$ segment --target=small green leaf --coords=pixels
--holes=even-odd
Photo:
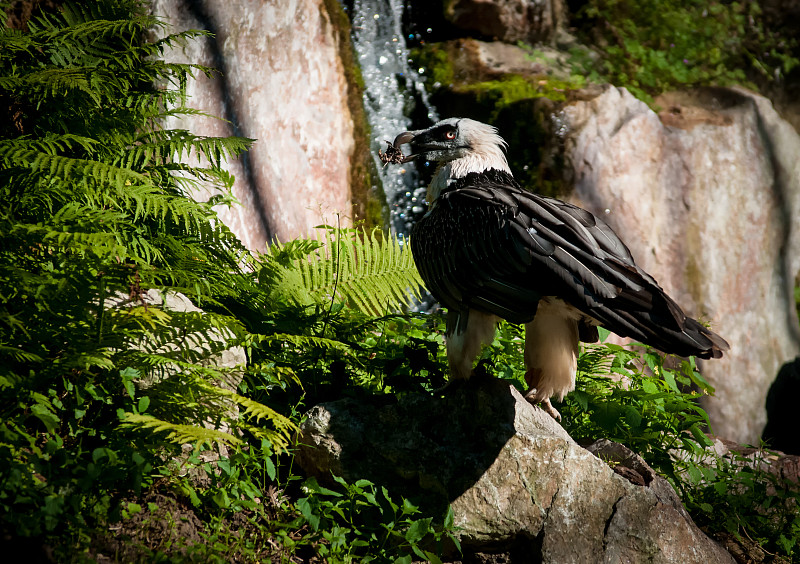
[[[676,393],[681,393],[675,381],[675,377],[673,372],[669,370],[663,370],[663,377],[669,388],[671,390]]]
[[[265,470],[270,480],[274,481],[276,477],[276,468],[271,458],[268,457],[264,459],[265,466]]]
[[[218,507],[223,508],[228,508],[231,504],[229,496],[225,490],[218,490],[212,497],[212,499]]]
[[[391,500],[388,490],[383,486],[381,486],[381,490],[384,498],[390,506],[392,510],[392,511],[396,513],[399,508],[399,506]]]
[[[589,406],[590,395],[586,392],[582,390],[575,390],[572,394],[572,398],[577,402],[579,406],[583,411],[587,411]]]
[[[431,564],[442,564],[442,560],[435,554],[429,551],[424,551],[424,553],[422,557],[426,559],[425,560]]]
[[[54,432],[60,421],[58,417],[47,407],[42,404],[35,404],[31,406],[31,413],[43,423],[48,432]]]
[[[798,540],[797,538],[788,538],[782,534],[781,534],[778,540],[778,543],[782,550],[787,554],[791,553]]]
[[[418,513],[419,511],[418,507],[416,506],[407,499],[403,499],[403,509],[402,511],[403,515],[410,515]]]
[[[374,484],[368,480],[364,479],[359,479],[353,484],[359,488],[365,488],[369,487],[374,486]]]
[[[624,417],[627,424],[633,429],[638,429],[641,425],[643,420],[641,414],[637,409],[632,406],[626,406],[625,411]]]
[[[128,514],[132,516],[133,515],[140,513],[142,510],[142,506],[139,504],[131,502],[129,502],[126,507]]]
[[[453,528],[454,524],[454,512],[452,506],[448,506],[448,508],[444,520],[443,527],[448,530]]]
[[[123,385],[130,398],[134,400],[135,392],[135,387],[133,383],[135,379],[136,380],[140,379],[141,375],[139,371],[130,367],[129,367],[119,372],[122,380]]]
[[[220,458],[217,462],[217,466],[222,472],[225,476],[230,476],[232,471],[229,459],[224,458]]]
[[[315,477],[311,477],[303,484],[303,488],[308,492],[337,497],[342,497],[342,494],[324,487],[319,484]],[[346,488],[347,484],[342,478],[334,476],[334,480],[338,483],[344,484]]]
[[[431,518],[427,518],[414,521],[405,533],[405,539],[412,543],[416,543],[426,536],[430,530]]]

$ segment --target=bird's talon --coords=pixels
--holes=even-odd
[[[524,398],[532,403],[537,404],[541,400],[537,400],[536,395],[538,392],[537,388],[533,387],[532,387],[524,394]]]
[[[537,397],[538,391],[536,388],[532,388],[525,393],[524,398],[533,405],[541,407],[544,411],[557,421],[561,422],[561,415],[552,405],[548,398],[540,399]]]
[[[561,421],[561,416],[559,412],[553,407],[548,399],[542,401],[540,405],[544,411],[550,415],[553,419],[559,422]]]

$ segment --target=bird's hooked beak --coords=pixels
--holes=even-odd
[[[416,136],[418,132],[407,131],[400,134],[394,139],[393,146],[395,149],[400,150],[400,147],[404,144],[410,143]],[[419,154],[411,154],[403,157],[401,162],[406,163],[414,160]]]

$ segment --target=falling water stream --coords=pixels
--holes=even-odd
[[[389,206],[391,227],[398,234],[407,235],[411,226],[411,217],[421,213],[425,205],[425,188],[420,186],[419,176],[413,166],[383,166],[378,157],[378,149],[386,149],[386,141],[392,141],[398,133],[411,129],[410,113],[416,104],[422,104],[430,121],[435,122],[438,118],[435,110],[430,104],[419,74],[409,66],[409,54],[402,28],[403,0],[354,0],[352,9],[353,39],[365,86],[364,104],[371,129],[371,152],[377,167]]]

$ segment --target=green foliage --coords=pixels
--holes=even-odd
[[[0,126],[0,340],[0,528],[4,534],[65,539],[120,515],[122,497],[143,491],[166,461],[179,452],[158,430],[177,441],[200,444],[239,443],[244,432],[272,439],[278,448],[295,426],[284,417],[220,386],[236,376],[232,369],[215,368],[212,358],[244,337],[242,325],[226,313],[175,312],[148,301],[148,289],[163,288],[162,297],[180,291],[208,307],[233,294],[249,254],[217,218],[213,206],[232,201],[224,159],[245,149],[251,141],[237,138],[200,138],[183,131],[165,130],[159,125],[165,116],[191,112],[182,106],[186,81],[199,67],[163,63],[158,56],[164,48],[193,37],[189,32],[150,42],[142,41],[146,31],[159,25],[138,1],[75,4],[31,20],[26,32],[0,27],[0,95],[9,110]],[[200,182],[212,182],[223,194],[205,203],[191,199],[191,189]],[[180,162],[190,155],[207,163],[201,167]],[[237,401],[243,409],[237,418],[233,410]]]
[[[342,478],[334,477],[339,491],[323,487],[313,478],[306,481],[303,488],[307,496],[297,500],[297,508],[314,533],[311,540],[318,542],[317,553],[328,562],[389,562],[410,563],[418,558],[431,563],[441,562],[442,544],[445,539],[460,549],[459,542],[453,534],[454,529],[452,509],[448,509],[440,527],[434,527],[432,517],[421,517],[419,509],[406,499],[399,504],[394,502],[385,487],[378,487],[370,481],[361,479],[350,485]]]
[[[797,39],[790,34],[769,29],[757,2],[722,2],[703,0],[680,2],[665,0],[644,3],[627,0],[594,0],[585,5],[579,13],[583,25],[600,36],[600,66],[579,51],[574,52],[573,63],[584,71],[590,81],[607,81],[629,89],[638,96],[650,101],[650,96],[672,89],[696,86],[741,84],[752,87],[754,82],[779,81],[799,64]]]
[[[747,540],[756,541],[765,552],[787,556],[793,562],[800,561],[800,511],[800,489],[769,469],[768,452],[754,449],[753,453],[749,455],[733,452],[723,457],[712,457],[713,464],[705,463],[689,468],[684,478],[683,500],[697,524],[718,532],[726,533],[740,541]]]
[[[585,83],[582,76],[576,75],[568,80],[561,80],[551,77],[544,76],[527,78],[517,74],[506,74],[499,80],[487,81],[464,85],[459,90],[466,92],[474,92],[479,102],[494,107],[492,118],[496,119],[499,112],[518,101],[539,98],[547,98],[554,101],[565,101],[567,91],[582,87]]]
[[[435,91],[443,87],[447,88],[458,94],[470,94],[478,105],[489,109],[487,119],[494,123],[502,110],[522,100],[545,98],[556,101],[565,101],[568,91],[580,88],[586,83],[584,77],[580,74],[559,78],[543,74],[535,76],[525,76],[518,74],[505,74],[500,79],[476,82],[468,82],[457,76],[447,50],[433,44],[411,50],[411,57],[416,65],[423,69],[427,87]],[[531,60],[540,57],[541,53],[524,45],[519,45],[529,51]]]
[[[795,286],[794,289],[795,306],[796,310],[798,313],[798,317],[800,317],[800,286]]]
[[[76,4],[31,21],[28,32],[0,28],[0,97],[10,110],[0,128],[0,322],[0,534],[36,538],[53,545],[61,560],[78,559],[113,520],[131,531],[129,560],[178,562],[285,559],[311,553],[330,562],[438,560],[443,542],[457,545],[452,514],[430,516],[366,479],[328,489],[302,477],[293,463],[290,440],[305,409],[321,401],[366,394],[429,392],[444,385],[446,371],[442,316],[397,313],[419,289],[419,277],[403,241],[373,232],[327,228],[320,240],[289,240],[254,258],[218,220],[214,207],[233,203],[224,159],[245,149],[250,140],[205,138],[159,126],[166,116],[194,113],[183,106],[185,84],[200,67],[163,63],[160,51],[195,36],[190,32],[147,43],[142,38],[156,23],[138,0]],[[628,444],[675,484],[694,515],[709,527],[754,537],[774,552],[795,555],[798,527],[795,492],[778,492],[768,475],[731,463],[703,464],[707,418],[695,400],[710,389],[689,360],[669,369],[660,355],[645,350],[643,368],[628,349],[605,345],[587,348],[581,358],[578,388],[560,408],[570,434],[583,441],[605,437]],[[200,521],[199,542],[178,539],[151,546],[135,533],[149,520],[173,522],[146,495],[164,491]],[[495,341],[483,351],[479,369],[524,387],[521,328],[503,323]],[[501,107],[561,86],[515,78],[476,86],[474,92]],[[248,355],[247,367],[221,368],[213,359],[236,344]],[[173,311],[160,303],[183,293],[206,311]],[[190,198],[196,185],[211,182],[221,194],[204,203]]]
[[[660,474],[670,480],[697,522],[712,531],[728,533],[739,539],[746,537],[757,540],[764,549],[791,557],[797,555],[795,546],[800,530],[800,518],[797,512],[800,490],[788,488],[773,474],[759,468],[759,463],[736,454],[724,458],[716,457],[709,448],[713,443],[705,433],[709,426],[708,416],[696,402],[700,396],[713,393],[713,389],[696,370],[694,359],[681,360],[663,356],[645,347],[643,353],[611,344],[587,345],[579,360],[579,376],[576,390],[568,396],[561,411],[565,419],[565,427],[576,440],[587,442],[605,438],[624,444],[639,454]]]
[[[379,314],[397,310],[408,304],[411,296],[419,298],[422,283],[410,252],[402,252],[406,243],[393,236],[380,236],[378,229],[368,233],[354,229],[341,229],[327,228],[324,232],[324,239],[318,244],[312,241],[297,241],[288,246],[275,242],[263,259],[260,281],[282,297],[292,300],[296,305],[306,305],[342,301],[367,314]]]
[[[566,419],[565,427],[576,440],[582,441],[604,438],[624,444],[639,454],[657,471],[675,482],[679,481],[679,474],[685,470],[684,462],[702,455],[711,442],[704,433],[709,424],[708,417],[696,400],[704,394],[713,394],[713,389],[696,370],[694,360],[674,360],[678,368],[667,368],[664,357],[651,349],[644,349],[643,357],[639,351],[611,344],[599,345],[586,345],[578,364],[579,378],[575,391],[568,396],[562,412]],[[681,452],[683,457],[675,458],[675,452]]]
[[[429,88],[434,90],[443,86],[448,87],[452,87],[456,79],[454,69],[447,52],[435,44],[431,44],[423,47],[417,47],[411,50],[410,57],[414,62],[415,66],[424,69],[423,75]]]
[[[712,534],[724,533],[741,540],[753,539],[765,550],[798,561],[800,532],[800,490],[770,470],[764,452],[759,450],[749,455],[734,453],[725,457],[717,457],[710,448],[712,442],[706,434],[709,426],[708,416],[696,401],[705,394],[713,394],[713,389],[697,371],[693,358],[685,360],[664,356],[639,344],[633,349],[608,343],[594,345],[585,344],[579,359],[576,388],[558,408],[562,415],[562,425],[577,442],[587,444],[603,438],[624,444],[643,457],[648,464],[672,483],[696,522]],[[511,380],[521,391],[526,388],[522,363],[524,336],[520,327],[502,323],[494,342],[483,351],[479,368],[494,376]]]

